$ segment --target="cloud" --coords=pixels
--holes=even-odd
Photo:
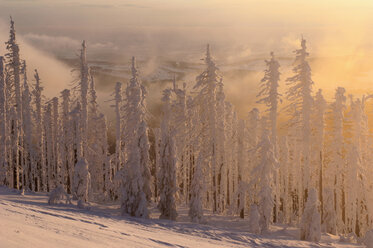
[[[27,43],[39,48],[46,52],[57,55],[59,57],[73,57],[80,48],[82,41],[73,39],[69,37],[65,36],[52,36],[41,34],[29,33],[23,36],[23,37]],[[94,43],[87,41],[87,45],[90,51],[90,54],[107,53],[115,52],[120,49],[116,45],[110,42],[106,42],[102,43],[98,42]]]

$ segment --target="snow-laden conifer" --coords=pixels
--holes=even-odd
[[[126,89],[126,100],[125,109],[126,122],[124,128],[124,132],[127,138],[126,151],[127,159],[125,165],[121,171],[121,203],[122,213],[138,217],[148,218],[149,215],[147,206],[148,204],[148,199],[150,179],[147,175],[150,175],[149,168],[148,152],[149,146],[147,138],[147,128],[145,120],[146,110],[146,103],[145,101],[146,91],[140,80],[139,80],[134,57],[132,59],[132,68],[131,66],[132,77]]]
[[[304,240],[316,242],[320,241],[321,235],[321,218],[319,210],[320,206],[320,202],[317,198],[317,191],[313,188],[309,189],[309,193],[303,214],[300,229],[300,236],[301,240]]]
[[[171,101],[170,96],[172,92],[169,88],[163,91],[163,116],[161,126],[161,133],[160,156],[160,165],[158,178],[159,182],[159,186],[160,198],[158,205],[158,207],[161,213],[160,218],[175,220],[177,216],[176,205],[176,195],[177,191],[176,178],[176,164],[177,160],[176,155],[176,144],[174,139],[175,129],[170,125],[171,109]]]
[[[290,111],[293,111],[293,118],[295,114],[299,114],[299,124],[301,128],[302,141],[301,145],[302,175],[301,189],[304,195],[303,197],[305,202],[309,184],[311,161],[310,152],[311,154],[311,145],[310,141],[311,133],[311,122],[310,118],[312,109],[313,99],[311,94],[312,90],[313,82],[311,78],[311,69],[306,58],[309,56],[306,45],[306,40],[302,38],[301,43],[301,48],[296,50],[295,49],[296,58],[294,64],[293,72],[296,74],[286,80],[289,87],[286,93],[287,100],[291,102],[288,107]]]
[[[82,158],[76,163],[74,173],[74,191],[78,200],[78,207],[80,208],[84,208],[89,202],[88,196],[91,177],[88,168],[88,163],[86,159]]]
[[[6,96],[5,72],[4,58],[1,55],[0,58],[0,121],[0,175],[0,185],[6,185],[7,183],[7,172],[8,168],[7,157],[7,125]]]
[[[275,156],[274,151],[273,144],[271,144],[268,134],[268,131],[265,130],[262,135],[261,139],[256,148],[257,153],[259,158],[258,162],[252,171],[252,179],[251,184],[254,184],[256,189],[256,198],[258,202],[258,206],[260,215],[260,224],[261,232],[265,232],[268,230],[269,226],[273,219],[273,208],[274,204],[273,187],[273,177],[278,166],[278,162]]]

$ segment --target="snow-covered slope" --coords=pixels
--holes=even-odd
[[[271,232],[263,236],[257,236],[247,232],[247,221],[219,216],[207,215],[207,225],[201,225],[189,223],[186,217],[187,209],[179,209],[180,217],[178,222],[155,219],[158,213],[153,209],[152,218],[148,220],[119,216],[119,206],[114,204],[109,205],[93,204],[90,210],[80,210],[74,205],[62,205],[51,206],[47,204],[47,195],[39,193],[26,193],[22,196],[19,192],[0,187],[0,248],[27,247],[31,248],[56,247],[87,247],[91,248],[102,247],[228,247],[361,247],[357,245],[337,242],[337,237],[323,235],[323,242],[318,244],[296,240],[297,229],[277,226],[272,226]]]

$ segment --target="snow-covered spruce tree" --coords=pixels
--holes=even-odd
[[[122,130],[122,119],[121,115],[122,97],[122,83],[118,82],[116,84],[114,96],[115,103],[114,108],[115,106],[115,116],[116,114],[115,123],[116,123],[115,130],[116,137],[115,162],[115,171],[119,171],[122,167],[123,159],[123,155],[124,151],[123,151],[121,142],[122,140],[121,134]]]
[[[256,198],[258,202],[259,211],[260,215],[260,225],[262,233],[268,230],[270,223],[272,222],[273,216],[274,197],[273,194],[273,177],[278,166],[278,162],[275,156],[274,151],[273,145],[270,140],[268,135],[268,131],[264,130],[260,141],[256,148],[257,153],[259,158],[258,162],[251,172],[252,179],[250,183],[255,185],[256,191]]]
[[[233,107],[232,112],[233,110],[232,117],[232,122],[231,126],[232,130],[230,140],[230,144],[226,149],[229,147],[230,149],[229,148],[231,155],[231,161],[229,173],[229,187],[230,192],[229,194],[231,198],[230,201],[231,205],[230,206],[230,213],[235,214],[239,213],[238,212],[238,204],[237,206],[238,200],[238,160],[237,156],[238,152],[238,120],[237,113]]]
[[[132,68],[131,66],[132,77],[126,89],[126,102],[124,108],[126,118],[126,122],[124,126],[124,132],[127,138],[126,149],[127,160],[124,166],[121,170],[121,202],[122,214],[129,214],[132,216],[147,218],[149,215],[147,206],[148,204],[147,195],[150,190],[149,186],[150,182],[150,178],[148,154],[149,148],[147,137],[147,129],[145,120],[146,110],[146,104],[145,99],[146,95],[146,91],[140,80],[139,80],[134,57],[132,59]]]
[[[318,197],[320,201],[321,207],[321,215],[322,217],[323,203],[323,172],[324,150],[324,139],[325,119],[325,115],[327,104],[322,94],[322,90],[319,89],[315,97],[313,109],[312,123],[311,127],[312,127],[312,162],[315,165],[312,172],[311,170],[311,186],[318,190]]]
[[[289,87],[286,93],[287,100],[290,102],[289,107],[290,110],[295,110],[293,113],[293,119],[295,114],[300,114],[300,121],[302,141],[301,156],[302,180],[301,184],[302,188],[301,190],[303,195],[302,206],[306,199],[309,184],[311,161],[311,129],[310,118],[312,110],[313,99],[311,94],[313,82],[311,78],[311,69],[308,63],[307,58],[309,55],[306,49],[306,40],[302,38],[301,43],[301,48],[295,51],[296,57],[295,62],[295,67],[293,68],[294,76],[287,79],[286,80]],[[302,208],[300,208],[301,212]]]
[[[237,159],[238,164],[237,168],[238,186],[237,184],[238,206],[238,212],[241,218],[244,218],[246,206],[246,200],[247,182],[248,178],[247,167],[248,160],[247,162],[247,140],[245,139],[246,135],[246,131],[245,127],[246,125],[244,120],[239,120],[238,124],[237,139],[238,144]]]
[[[88,168],[88,163],[86,159],[85,158],[81,158],[77,163],[75,167],[74,174],[74,189],[76,196],[78,200],[78,207],[80,208],[84,208],[89,201],[88,196],[90,184],[90,179],[91,181],[90,174]]]
[[[224,110],[225,116],[224,115],[225,121],[225,145],[224,145],[226,148],[224,152],[226,166],[225,175],[223,175],[224,179],[224,183],[226,184],[226,192],[225,190],[226,196],[225,194],[226,200],[226,204],[225,208],[231,212],[232,211],[233,197],[232,193],[233,194],[232,169],[234,154],[232,154],[233,150],[233,146],[232,146],[234,135],[234,129],[232,125],[234,116],[233,115],[234,111],[231,103],[227,102],[225,102],[225,112]]]
[[[337,87],[335,95],[335,101],[332,105],[333,126],[332,133],[332,142],[330,146],[331,151],[330,160],[328,167],[328,178],[334,178],[334,182],[331,186],[334,192],[334,199],[336,216],[337,226],[337,230],[339,233],[343,233],[345,228],[344,223],[343,217],[344,201],[344,191],[345,193],[344,184],[345,171],[344,148],[343,126],[344,124],[344,114],[346,98],[345,93],[345,89],[341,87]]]
[[[56,175],[54,170],[53,157],[53,147],[52,126],[52,105],[49,101],[45,107],[43,122],[44,146],[44,151],[46,163],[47,190],[48,192],[55,188],[55,183]]]
[[[256,103],[262,103],[266,106],[269,113],[269,118],[271,134],[270,135],[271,142],[274,147],[275,156],[277,157],[277,116],[278,102],[280,99],[280,94],[278,93],[279,81],[280,77],[279,68],[280,66],[278,62],[275,58],[273,52],[270,52],[271,58],[270,60],[265,60],[267,67],[265,74],[261,81],[260,90],[259,94],[256,96],[260,98]],[[276,186],[275,189],[275,213],[274,220],[277,221],[277,217],[279,213],[280,205],[280,195],[279,188],[280,190],[279,179],[279,174],[274,176]]]
[[[89,70],[86,57],[86,43],[84,40],[82,43],[80,58],[80,74],[79,83],[80,91],[81,113],[80,115],[81,119],[80,123],[81,127],[82,150],[82,152],[84,158],[87,154],[88,150],[88,99],[89,77]]]
[[[247,137],[244,137],[248,140],[246,141],[247,145],[247,151],[248,153],[247,158],[248,166],[247,164],[248,172],[248,179],[250,180],[252,175],[251,174],[252,169],[257,165],[258,159],[255,151],[258,143],[259,131],[259,111],[257,108],[253,108],[248,114],[247,127],[246,125],[247,133]],[[255,204],[255,185],[251,185],[248,191],[248,195],[247,197],[248,201],[248,205],[249,207],[254,204]]]
[[[7,172],[8,168],[7,157],[7,122],[6,101],[7,101],[6,96],[5,72],[4,60],[2,56],[0,56],[0,121],[0,175],[0,185],[6,185],[7,183]]]
[[[97,122],[97,127],[100,132],[98,135],[98,145],[99,143],[98,152],[98,159],[100,163],[100,164],[97,172],[99,177],[100,175],[102,179],[102,190],[107,196],[109,192],[109,188],[110,190],[112,186],[112,173],[111,175],[112,170],[110,158],[108,149],[109,149],[108,145],[107,128],[107,121],[105,115],[101,113],[98,117]]]
[[[21,96],[20,73],[21,65],[19,51],[19,47],[16,41],[16,34],[14,25],[14,21],[10,17],[10,34],[9,39],[6,43],[6,48],[9,52],[5,54],[5,56],[11,83],[13,91],[14,99],[8,99],[8,101],[12,101],[12,104],[14,104],[14,113],[11,120],[12,140],[12,158],[13,158],[10,162],[10,168],[12,171],[12,185],[9,186],[19,189],[20,185],[19,180],[19,169],[21,160],[20,155],[22,153],[20,150],[21,144],[20,140],[22,136],[22,101]]]
[[[366,102],[368,99],[373,97],[373,95],[367,96],[363,95],[360,106],[361,106],[361,118],[360,141],[361,163],[358,167],[358,190],[357,188],[358,196],[357,195],[358,201],[357,208],[358,210],[356,220],[357,218],[357,223],[355,232],[359,237],[366,236],[368,231],[372,228],[372,197],[371,199],[372,191],[372,185],[371,180],[368,179],[372,172],[371,166],[372,160],[371,152],[372,148],[372,136],[368,134],[368,118],[365,110]],[[355,136],[356,137],[359,131],[356,131]]]
[[[317,193],[316,189],[312,188],[310,188],[309,193],[303,214],[300,229],[300,239],[309,241],[316,242],[320,241],[321,235],[321,219],[319,210],[320,206],[320,202],[317,198]]]
[[[177,185],[180,189],[179,194],[181,198],[178,199],[187,201],[188,194],[187,185],[188,172],[190,165],[190,161],[187,154],[188,141],[189,137],[187,128],[188,122],[187,124],[186,85],[187,84],[183,83],[183,88],[179,88],[176,82],[176,76],[174,76],[173,81],[172,95],[171,106],[170,124],[173,130],[174,140],[176,147],[177,154],[176,154],[178,163],[177,166],[179,168],[177,171]]]
[[[279,222],[286,223],[286,224],[290,223],[291,217],[291,203],[290,186],[289,153],[289,147],[288,143],[287,136],[281,136],[279,140],[279,166],[280,164],[279,170],[280,188],[279,192],[280,192],[281,205],[282,209],[281,213],[279,217]]]
[[[218,204],[217,199],[219,198],[217,195],[219,191],[217,183],[218,169],[218,163],[219,151],[216,150],[217,146],[217,116],[216,109],[217,101],[216,97],[217,91],[217,87],[222,84],[222,78],[218,69],[210,54],[210,48],[207,44],[206,54],[204,61],[206,65],[206,69],[196,78],[196,82],[194,89],[198,90],[198,93],[195,99],[197,107],[198,105],[200,122],[204,122],[206,128],[202,129],[206,132],[204,143],[201,148],[205,150],[203,153],[207,160],[208,174],[210,178],[207,181],[208,185],[207,198],[207,202],[216,213]]]
[[[35,106],[35,113],[34,118],[35,126],[36,154],[37,171],[36,180],[36,189],[39,191],[46,191],[46,184],[47,186],[46,177],[46,169],[44,149],[43,121],[42,120],[42,94],[43,88],[41,85],[41,81],[37,70],[35,70],[34,79],[35,77],[35,82],[34,86],[33,95]]]
[[[99,127],[100,127],[99,112],[97,101],[97,97],[95,87],[95,83],[92,74],[89,86],[88,103],[88,123],[87,138],[88,148],[87,155],[87,161],[89,165],[89,171],[91,175],[92,187],[93,192],[102,192],[104,187],[103,182],[103,165],[102,154],[101,150],[103,143],[102,137],[102,133],[107,131],[105,130],[100,130]]]
[[[218,187],[217,202],[218,200],[217,208],[217,212],[220,213],[224,211],[226,206],[226,197],[227,189],[226,180],[227,166],[225,152],[225,144],[226,140],[225,133],[226,126],[225,128],[226,121],[225,123],[225,118],[217,118],[217,135],[216,139],[217,141],[216,150],[218,154],[217,159],[218,172],[217,173],[216,183]],[[223,84],[219,84],[216,97],[217,98],[216,111],[219,116],[225,117],[225,96],[223,88]],[[242,199],[246,198],[242,194]],[[246,144],[245,140],[242,141]]]
[[[328,233],[335,234],[337,233],[337,225],[336,214],[334,206],[335,206],[334,199],[334,194],[333,190],[329,187],[324,187],[323,192],[323,198],[324,204],[323,217],[322,221],[323,223],[322,227],[323,231]]]
[[[298,125],[301,117],[298,110],[293,109],[294,113],[294,118],[288,120],[287,125],[288,125],[287,136],[289,156],[288,158],[289,190],[291,202],[290,204],[291,208],[291,217],[290,221],[295,223],[299,222],[303,209],[302,179],[301,156],[301,152],[302,147],[300,143],[302,142],[301,135],[302,131],[300,125]]]
[[[23,159],[22,163],[23,167],[23,184],[22,189],[28,189],[35,190],[34,178],[34,174],[36,171],[36,164],[35,164],[33,148],[34,148],[32,141],[33,129],[32,117],[31,96],[29,89],[27,78],[26,62],[24,60],[23,64],[22,71],[24,82],[22,97],[23,125],[23,131],[24,129],[23,138]]]
[[[280,99],[280,95],[278,91],[280,77],[279,68],[280,66],[278,62],[275,58],[273,52],[270,52],[271,58],[270,60],[265,60],[267,67],[265,74],[261,81],[260,90],[259,94],[256,96],[260,98],[256,103],[263,103],[268,108],[267,111],[269,111],[269,117],[271,134],[270,135],[271,142],[274,147],[275,154],[277,154],[277,115],[278,103]]]
[[[367,169],[367,162],[364,158],[363,151],[366,145],[364,139],[367,132],[365,122],[366,117],[364,111],[366,97],[363,96],[362,100],[358,99],[354,100],[351,95],[351,107],[346,119],[348,124],[347,130],[350,131],[347,135],[346,147],[347,153],[346,169],[344,195],[345,208],[344,211],[346,233],[352,232],[360,237],[364,236],[370,225],[369,220],[369,202],[367,199],[367,192],[369,192],[366,176],[369,173]]]
[[[250,233],[259,234],[261,233],[261,227],[259,223],[260,223],[260,215],[258,210],[258,206],[256,204],[252,204],[250,207],[249,224],[249,230],[248,230]]]
[[[191,188],[190,192],[191,196],[189,204],[189,210],[188,214],[192,222],[201,223],[205,222],[204,221],[203,208],[203,202],[202,195],[204,191],[203,180],[204,180],[203,169],[202,167],[204,162],[204,155],[199,150],[194,168],[191,184]]]
[[[163,116],[161,124],[161,133],[160,156],[160,165],[158,178],[159,182],[159,186],[160,198],[158,205],[158,207],[161,213],[160,218],[163,219],[167,219],[176,220],[177,215],[176,206],[176,195],[177,191],[176,178],[176,152],[176,144],[174,138],[175,133],[174,128],[170,125],[171,109],[171,99],[170,97],[171,93],[171,89],[164,89],[163,96],[162,100],[164,105],[163,108]]]
[[[62,172],[63,184],[66,188],[66,192],[70,194],[73,192],[73,172],[75,164],[73,160],[73,128],[72,123],[70,119],[70,91],[66,89],[61,92],[62,100],[61,106],[62,108],[61,118],[60,145],[61,170]]]
[[[61,163],[59,151],[60,151],[59,147],[60,143],[59,136],[59,132],[60,128],[59,123],[59,110],[58,112],[59,106],[58,99],[59,98],[55,97],[51,99],[52,108],[51,123],[52,145],[52,158],[53,168],[55,176],[55,182],[56,186],[62,184]]]

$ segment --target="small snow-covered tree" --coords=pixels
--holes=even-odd
[[[67,194],[62,185],[58,185],[50,194],[48,199],[48,203],[49,205],[53,205],[61,203],[64,199],[65,203],[66,204],[71,204],[70,196]]]
[[[267,130],[264,130],[261,139],[256,148],[257,153],[259,158],[258,162],[252,171],[252,178],[251,185],[255,188],[257,193],[256,198],[258,202],[259,211],[260,215],[260,224],[261,232],[267,231],[271,222],[272,222],[273,214],[274,199],[273,192],[273,177],[278,165],[278,162],[275,156],[273,146],[270,141]]]
[[[80,208],[84,208],[89,201],[88,196],[89,189],[91,177],[88,168],[88,163],[86,159],[85,158],[81,158],[77,163],[75,166],[74,175],[74,189],[76,196],[78,200],[78,207]]]
[[[252,204],[250,207],[249,222],[249,232],[256,234],[260,234],[261,232],[261,227],[259,223],[260,223],[260,215],[258,210],[258,206],[256,204]]]
[[[310,190],[302,217],[301,225],[300,230],[300,236],[301,240],[305,240],[309,241],[316,242],[320,241],[321,235],[321,218],[319,210],[320,206],[320,202],[317,198],[317,191],[313,188],[310,189]]]

